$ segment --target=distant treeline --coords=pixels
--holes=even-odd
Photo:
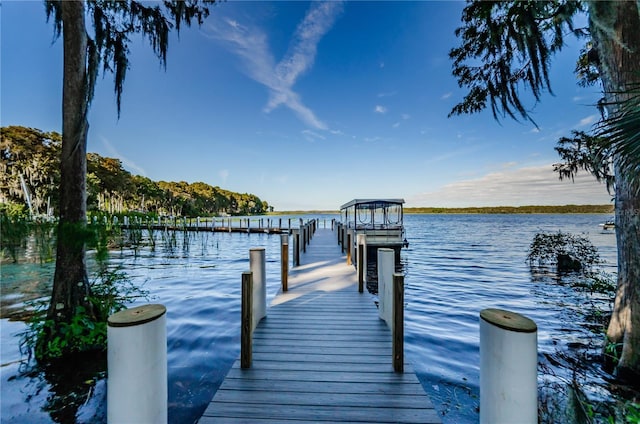
[[[450,208],[428,207],[422,207],[404,208],[404,213],[441,214],[538,214],[581,213],[586,213],[605,214],[614,212],[614,206],[610,204],[604,205],[573,205],[551,206],[523,206],[517,207],[507,206],[485,207]]]
[[[124,169],[120,160],[89,153],[87,157],[87,207],[89,211],[102,211],[111,213],[138,212],[185,216],[246,215],[264,214],[273,208],[253,194],[233,192],[201,182],[196,183],[155,181],[143,176],[133,175]],[[30,203],[34,214],[57,213],[61,143],[61,134],[54,132],[46,133],[36,129],[19,126],[1,127],[0,152],[0,203],[25,205]]]

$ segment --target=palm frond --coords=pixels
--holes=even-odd
[[[610,109],[615,111],[611,116],[601,122],[596,129],[597,135],[607,140],[608,148],[612,154],[620,172],[626,177],[633,187],[636,187],[636,191],[640,191],[640,83],[634,83],[621,95],[613,96],[624,99],[610,104]]]

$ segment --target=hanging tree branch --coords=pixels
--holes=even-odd
[[[523,118],[535,124],[521,98],[520,87],[528,89],[537,103],[544,91],[552,92],[549,77],[549,64],[551,56],[563,47],[565,32],[580,36],[584,35],[583,30],[574,28],[572,18],[576,11],[583,10],[579,1],[544,2],[534,1],[502,2],[488,1],[468,3],[462,14],[463,26],[456,30],[456,35],[462,39],[461,46],[450,50],[449,56],[453,61],[453,75],[457,77],[459,86],[468,88],[469,92],[460,103],[453,107],[448,116],[478,112],[489,106],[496,121],[501,116],[507,116],[516,120]]]

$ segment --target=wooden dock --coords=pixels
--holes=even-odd
[[[199,423],[300,423],[321,422],[326,423],[349,422],[387,423],[439,423],[440,419],[410,366],[406,363],[404,374],[393,371],[391,333],[380,317],[369,293],[358,293],[357,275],[353,266],[348,265],[331,229],[318,229],[301,260],[301,265],[290,270],[288,282],[289,290],[277,296],[253,334],[253,360],[251,369],[242,369],[237,359],[201,418]]]

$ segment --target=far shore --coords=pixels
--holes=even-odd
[[[526,206],[500,206],[478,207],[453,208],[433,207],[404,207],[404,214],[586,214],[590,213],[595,214],[614,214],[614,206],[611,204],[604,205],[571,205],[549,206],[538,206],[534,205]],[[312,210],[308,211],[276,211],[269,214],[271,215],[290,215],[313,214],[339,214],[339,210]]]

